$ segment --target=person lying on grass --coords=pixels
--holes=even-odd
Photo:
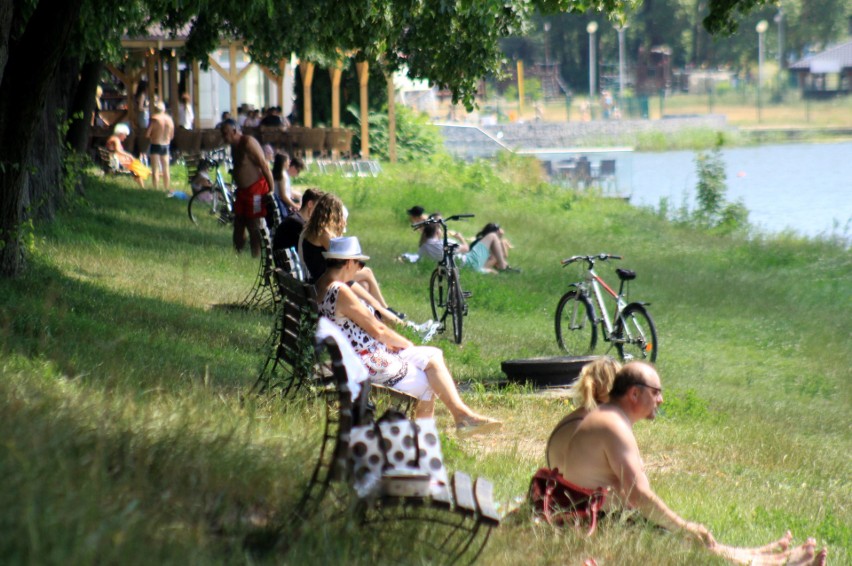
[[[328,250],[323,252],[326,262],[326,269],[316,284],[320,315],[326,317],[339,327],[367,369],[370,381],[408,393],[419,399],[415,412],[417,418],[433,417],[436,396],[443,402],[453,417],[459,436],[489,433],[501,428],[500,422],[474,412],[461,398],[440,349],[429,346],[415,346],[411,341],[394,331],[382,321],[389,318],[385,309],[381,309],[370,295],[356,284],[349,284],[358,270],[362,269],[369,256],[363,255],[358,238],[354,237],[331,238]],[[376,309],[383,315],[381,321],[376,315]]]
[[[469,246],[461,234],[457,233],[452,233],[455,237],[448,238],[450,242],[458,243],[457,256],[460,265],[468,266],[481,273],[514,272],[520,272],[520,270],[509,266],[507,262],[507,254],[511,246],[505,238],[503,229],[497,224],[489,223],[477,235],[473,242]],[[418,253],[420,258],[426,258],[439,262],[443,259],[443,228],[438,224],[428,224],[423,227],[421,243]],[[434,213],[430,218],[440,217],[439,213]]]
[[[549,444],[559,443],[558,447],[548,448],[548,465],[554,467],[540,469],[533,478],[530,493],[534,510],[553,524],[577,523],[589,517],[593,530],[598,511],[607,497],[612,497],[626,507],[635,508],[649,521],[675,531],[681,531],[706,545],[709,550],[735,564],[762,565],[787,564],[792,565],[825,564],[827,549],[815,553],[815,539],[809,538],[802,546],[790,548],[792,537],[790,533],[766,546],[755,548],[737,548],[718,543],[705,525],[687,521],[671,510],[651,489],[633,431],[633,425],[642,420],[653,420],[663,399],[660,377],[652,365],[642,362],[630,362],[617,372],[607,399],[602,396],[603,403],[580,418],[571,434],[566,436],[559,433],[570,424],[563,419],[555,431]],[[560,508],[554,508],[554,500],[560,501]]]

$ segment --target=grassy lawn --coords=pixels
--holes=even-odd
[[[532,473],[544,463],[544,445],[551,428],[570,407],[565,400],[520,388],[498,389],[501,360],[558,354],[552,320],[557,301],[577,272],[560,269],[560,258],[608,251],[626,256],[618,265],[638,271],[632,298],[648,301],[660,335],[658,365],[667,393],[661,417],[635,427],[653,487],[683,517],[707,524],[719,540],[734,545],[762,545],[790,528],[799,543],[809,534],[830,547],[829,563],[852,563],[851,426],[852,256],[838,243],[782,237],[722,236],[675,224],[619,201],[583,196],[544,184],[528,162],[464,165],[439,157],[434,163],[386,167],[379,178],[306,177],[303,181],[340,194],[350,211],[349,234],[359,236],[390,304],[418,322],[429,318],[428,279],[432,265],[397,263],[399,253],[415,250],[417,238],[406,224],[405,210],[415,204],[447,214],[473,212],[477,218],[456,228],[471,236],[489,220],[501,223],[515,247],[509,260],[523,273],[489,276],[462,271],[463,286],[473,292],[461,347],[439,337],[453,376],[467,384],[464,397],[475,409],[505,419],[504,430],[488,438],[458,439],[451,431],[441,438],[448,467],[493,479],[497,499],[506,506],[525,493]],[[319,403],[247,396],[264,360],[272,318],[266,314],[225,311],[213,305],[237,301],[248,291],[258,267],[254,259],[232,253],[227,229],[195,229],[186,217],[186,202],[133,188],[126,180],[91,178],[87,182],[87,198],[37,230],[28,273],[16,281],[0,280],[0,468],[6,482],[0,496],[0,561],[10,564],[163,563],[171,564],[248,563],[242,539],[260,526],[286,520],[310,474],[323,420]],[[616,522],[590,538],[523,521],[496,530],[480,564],[576,564],[593,555],[602,564],[719,564],[718,560],[677,537],[646,526]],[[310,520],[303,536],[264,560],[298,564],[382,564],[355,524],[323,515]],[[387,545],[405,546],[405,534],[389,532]],[[438,426],[450,431],[449,413],[439,409]],[[602,276],[614,281],[613,265],[602,265]],[[416,556],[409,563],[428,563],[428,556]]]

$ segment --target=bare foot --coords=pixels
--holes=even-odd
[[[804,566],[813,564],[815,557],[815,550],[816,542],[814,538],[808,538],[804,544],[789,551],[788,561],[784,564],[791,566]]]
[[[758,547],[754,549],[755,552],[761,554],[771,554],[786,551],[790,546],[793,537],[791,531],[788,530],[783,537],[762,547]]]
[[[476,415],[475,416],[465,417],[459,420],[456,425],[457,434],[462,437],[478,434],[487,434],[496,431],[502,426],[502,421]]]
[[[777,541],[763,547],[753,548],[732,547],[718,544],[711,548],[712,552],[725,558],[735,564],[754,566],[806,566],[814,562],[815,539],[810,538],[801,546],[790,549],[778,551],[771,550],[780,546],[789,547],[791,537],[789,533]]]

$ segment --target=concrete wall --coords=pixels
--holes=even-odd
[[[561,123],[541,122],[517,123],[478,127],[447,124],[439,125],[443,133],[447,150],[459,158],[468,160],[492,156],[501,150],[556,148],[571,148],[583,145],[598,145],[607,146],[624,144],[624,139],[641,132],[651,131],[669,133],[692,129],[706,129],[725,130],[729,128],[724,115],[703,115],[699,116],[671,117],[660,120],[617,120]]]

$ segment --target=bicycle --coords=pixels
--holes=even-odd
[[[212,187],[202,189],[191,197],[188,204],[188,214],[191,221],[196,225],[201,225],[206,223],[215,222],[221,225],[227,225],[232,223],[234,218],[234,193],[235,189],[233,185],[225,182],[219,166],[225,160],[218,160],[211,158],[204,158],[211,170],[216,170],[216,178]]]
[[[563,267],[579,261],[586,261],[587,267],[583,280],[569,285],[573,288],[563,295],[558,304],[555,317],[555,329],[557,341],[560,347],[571,355],[578,356],[591,354],[597,345],[597,326],[600,326],[603,339],[615,346],[620,358],[625,361],[636,360],[656,361],[658,344],[656,328],[644,302],[627,302],[626,284],[636,278],[636,273],[626,269],[615,269],[621,283],[617,294],[594,270],[595,261],[620,260],[621,256],[602,254],[595,256],[575,256],[562,260]],[[602,289],[615,300],[615,306],[612,323],[605,306]]]
[[[459,269],[455,259],[455,253],[460,244],[448,241],[447,221],[455,221],[465,218],[473,218],[475,214],[458,214],[445,218],[432,218],[413,224],[411,228],[416,229],[429,224],[440,224],[443,230],[443,257],[430,277],[430,301],[433,319],[441,323],[438,332],[443,333],[446,329],[446,320],[449,316],[453,325],[453,336],[456,343],[461,345],[463,332],[463,317],[468,315],[466,300],[472,293],[463,291],[460,284]]]

